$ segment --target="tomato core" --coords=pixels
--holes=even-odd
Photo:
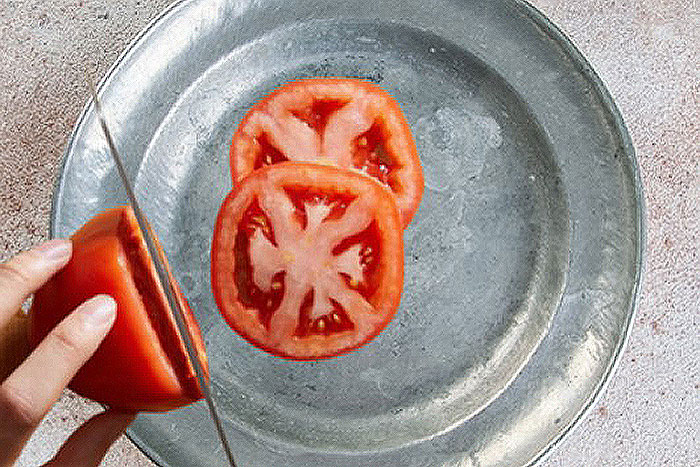
[[[336,112],[346,105],[349,102],[337,99],[314,99],[313,103],[309,109],[305,109],[301,111],[292,111],[292,114],[299,119],[303,121],[311,128],[315,130],[320,134],[324,131],[330,117]]]
[[[276,239],[272,221],[260,206],[257,197],[250,204],[239,222],[234,246],[235,262],[234,275],[240,303],[257,315],[261,324],[269,330],[272,316],[281,304],[286,290],[287,270],[279,271],[273,274],[268,289],[264,289],[265,284],[256,284],[253,271],[256,259],[263,262],[266,258],[254,258],[253,242],[267,242],[269,247],[280,249]],[[343,263],[350,267],[350,271],[335,271],[344,282],[347,287],[360,293],[365,299],[370,300],[376,290],[376,274],[380,249],[379,233],[374,220],[367,228],[342,240],[331,249],[332,262]],[[293,218],[303,230],[308,228],[310,222],[316,225],[328,221],[341,219],[348,207],[356,198],[351,195],[299,187],[285,187],[284,192],[294,207]],[[313,334],[329,334],[351,330],[355,327],[340,303],[329,297],[330,308],[322,314],[312,312],[315,290],[311,284],[305,284],[309,288],[299,306],[299,323],[294,335],[303,337]],[[294,261],[287,253],[282,252],[283,259],[288,262]],[[301,271],[298,267],[291,265],[290,269]],[[317,269],[324,268],[324,264],[319,264]]]

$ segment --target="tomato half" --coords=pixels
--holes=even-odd
[[[30,341],[36,346],[54,326],[85,300],[99,294],[109,294],[117,301],[117,317],[114,325],[96,352],[79,371],[68,386],[78,393],[116,409],[135,411],[165,411],[196,401],[203,396],[157,275],[131,208],[117,208],[101,213],[87,223],[72,236],[73,255],[69,263],[35,294],[31,312]],[[194,338],[194,343],[202,366],[207,369],[207,360],[201,335],[190,309],[177,285],[176,293],[185,313],[185,320]]]
[[[276,355],[300,360],[330,357],[352,350],[374,338],[392,318],[399,304],[403,281],[403,244],[400,217],[389,191],[379,183],[358,173],[329,166],[285,162],[260,169],[248,176],[225,200],[218,215],[212,246],[212,285],[217,304],[230,326],[251,343]]]
[[[401,216],[403,227],[407,226],[418,208],[423,192],[423,178],[421,165],[412,135],[398,104],[388,93],[372,83],[355,79],[332,78],[328,79],[309,79],[292,82],[272,93],[248,112],[233,137],[230,149],[230,163],[234,184],[260,167],[288,160],[321,163],[356,169],[373,177],[389,187],[394,194]]]

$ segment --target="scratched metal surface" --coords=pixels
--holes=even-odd
[[[643,241],[641,194],[633,148],[614,105],[585,62],[551,26],[527,5],[511,1],[451,3],[301,2],[230,2],[220,0],[179,2],[145,32],[120,60],[102,85],[104,103],[144,208],[159,235],[205,334],[215,392],[241,465],[476,465],[527,464],[569,429],[600,388],[623,344],[636,299]],[[361,350],[334,360],[303,364],[284,361],[255,350],[233,333],[218,315],[209,287],[209,251],[214,220],[221,200],[230,189],[227,149],[231,134],[249,106],[280,83],[300,76],[354,76],[373,80],[397,97],[414,133],[425,171],[426,191],[418,214],[404,234],[406,275],[401,309],[384,334]],[[52,234],[67,235],[102,208],[123,203],[125,198],[89,108],[74,131],[55,198]],[[224,461],[203,404],[167,414],[141,416],[128,433],[157,462],[164,465],[217,465]]]

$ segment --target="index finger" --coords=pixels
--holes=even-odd
[[[97,296],[81,305],[54,328],[32,353],[0,386],[0,418],[3,428],[0,432],[0,465],[5,465],[3,457],[10,457],[18,452],[64,388],[83,364],[90,358],[109,331],[116,317],[116,303],[109,296]]]
[[[21,253],[9,260],[0,264],[0,329],[4,326],[17,311],[28,296],[44,284],[50,277],[67,264],[71,257],[72,247],[70,240],[64,239],[56,239],[44,243],[28,251]]]

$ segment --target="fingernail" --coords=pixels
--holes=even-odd
[[[64,261],[70,257],[72,249],[72,244],[70,240],[66,239],[54,239],[41,244],[34,249],[44,258],[54,262]]]
[[[116,303],[109,295],[99,295],[89,300],[81,306],[81,311],[85,321],[90,326],[96,328],[103,328],[112,322],[116,315]]]

